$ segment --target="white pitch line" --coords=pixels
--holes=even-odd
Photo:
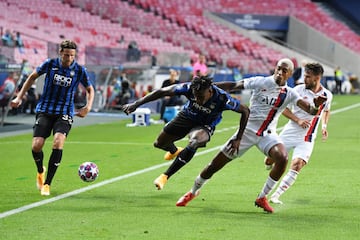
[[[44,200],[30,204],[11,210],[1,213],[0,214],[0,219],[19,213],[50,203],[66,198],[85,192],[105,185],[122,180],[154,170],[171,164],[171,161],[165,163],[156,165],[151,167],[120,176],[99,182],[100,183],[93,184],[89,186],[85,187],[66,193]],[[195,156],[203,155],[210,152],[217,150],[221,147],[219,146],[211,148],[210,148],[195,154]]]
[[[172,161],[160,164],[144,169],[127,174],[106,180],[100,182],[89,186],[85,187],[66,193],[44,200],[30,204],[14,209],[1,213],[0,214],[0,219],[32,209],[50,203],[69,197],[91,190],[111,183],[129,178],[135,176],[166,166],[171,164]],[[360,106],[360,102],[359,104],[350,105],[350,106],[332,111],[331,112],[332,115],[338,113],[352,109]],[[213,151],[217,150],[222,146],[218,146],[196,153],[195,156],[203,155]],[[232,127],[230,128],[226,128],[227,130],[232,129],[238,127]],[[218,131],[226,131],[224,128]]]

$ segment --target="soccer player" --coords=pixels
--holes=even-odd
[[[252,95],[250,99],[250,113],[247,125],[245,131],[241,140],[235,137],[237,133],[230,138],[215,157],[202,171],[196,179],[192,189],[180,198],[176,204],[178,206],[186,206],[186,204],[199,194],[199,190],[207,180],[229,162],[237,157],[241,156],[254,145],[265,154],[274,160],[274,165],[265,183],[263,188],[255,201],[255,205],[262,208],[267,212],[272,213],[274,209],[268,204],[266,196],[273,188],[284,172],[286,168],[288,155],[284,145],[276,132],[276,124],[281,113],[289,103],[294,103],[302,109],[314,115],[318,112],[318,107],[327,99],[324,97],[313,98],[315,106],[306,101],[302,100],[296,91],[286,85],[287,80],[292,74],[294,66],[292,60],[285,58],[278,61],[273,75],[265,77],[260,76],[244,79],[238,82],[231,82],[217,85],[228,90],[233,90],[252,89]]]
[[[206,146],[214,132],[216,125],[222,120],[222,112],[225,110],[230,110],[241,113],[238,132],[234,137],[240,141],[246,125],[249,114],[249,108],[239,103],[240,101],[232,97],[226,92],[215,86],[212,82],[212,78],[205,76],[195,76],[191,82],[173,85],[159,89],[133,103],[122,106],[124,112],[128,114],[136,110],[136,108],[145,103],[167,96],[183,95],[187,97],[188,101],[176,117],[167,124],[161,132],[154,144],[155,147],[167,151],[165,155],[165,160],[170,160],[175,159],[169,168],[153,182],[158,190],[162,189],[170,177],[191,160],[198,148]],[[174,142],[185,137],[189,134],[189,141],[185,149],[176,147]]]
[[[278,198],[293,185],[301,169],[308,163],[314,147],[318,127],[321,119],[322,125],[322,139],[326,141],[328,134],[326,127],[329,120],[332,97],[332,93],[320,83],[324,71],[322,66],[318,63],[309,63],[305,65],[304,83],[294,88],[302,98],[310,102],[312,102],[315,97],[323,95],[327,97],[326,103],[321,105],[316,115],[314,116],[309,114],[301,109],[297,106],[294,106],[292,112],[288,107],[283,113],[283,115],[290,119],[282,131],[279,135],[283,142],[288,152],[293,149],[292,159],[289,171],[287,173],[282,179],[279,185],[270,198],[270,202],[278,204],[283,204]],[[269,157],[265,159],[266,168],[270,170],[272,168],[273,160]]]
[[[50,195],[50,186],[57,169],[60,164],[62,158],[63,148],[66,138],[70,131],[73,122],[74,110],[74,95],[80,82],[86,89],[87,104],[80,109],[76,109],[76,116],[85,117],[92,107],[94,96],[94,89],[91,83],[86,69],[75,61],[77,46],[75,42],[69,40],[65,40],[60,43],[59,58],[49,59],[44,62],[33,71],[26,80],[23,86],[17,96],[11,103],[11,107],[19,107],[25,94],[34,83],[39,76],[45,74],[44,86],[43,91],[36,107],[36,118],[33,130],[32,153],[37,169],[37,174],[36,181],[37,187],[44,196]],[[44,155],[42,150],[46,140],[50,135],[53,131],[53,137],[52,152],[48,164],[48,171],[45,179],[46,168],[43,164]]]

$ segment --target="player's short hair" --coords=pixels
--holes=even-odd
[[[318,76],[322,76],[324,72],[323,66],[321,64],[317,63],[307,63],[305,66],[305,72],[310,72],[315,75]]]
[[[212,78],[206,75],[204,76],[195,76],[192,80],[190,87],[194,90],[199,91],[207,89],[212,85]]]
[[[60,45],[60,52],[64,50],[65,49],[75,49],[76,51],[77,47],[77,44],[73,41],[69,40],[65,40],[61,42]]]

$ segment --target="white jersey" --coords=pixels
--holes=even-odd
[[[310,123],[310,127],[304,129],[295,122],[291,120],[288,121],[280,135],[281,136],[291,136],[293,141],[301,141],[312,142],[315,140],[318,127],[321,120],[322,114],[326,111],[330,111],[332,98],[333,96],[331,92],[322,86],[322,90],[317,93],[315,93],[310,90],[305,88],[305,84],[302,84],[295,87],[294,89],[301,97],[303,99],[309,102],[309,103],[313,103],[314,98],[322,95],[327,97],[327,101],[320,106],[318,112],[315,116],[308,113],[303,110],[294,104],[292,107],[292,113],[300,119],[308,120]]]
[[[275,81],[273,76],[264,77],[258,76],[255,77],[244,79],[244,88],[253,90],[250,100],[250,113],[247,125],[247,129],[255,132],[259,136],[263,136],[267,134],[272,132],[276,132],[276,128],[278,120],[280,115],[287,106],[292,103],[292,104],[296,105],[297,101],[301,99],[298,93],[294,89],[287,86],[279,86]]]
[[[250,113],[245,131],[242,137],[238,150],[234,152],[231,151],[231,140],[236,138],[237,134],[236,132],[221,149],[221,150],[230,160],[241,156],[250,148],[255,145],[266,155],[268,155],[271,148],[277,144],[283,143],[276,131],[276,126],[280,115],[287,106],[291,103],[295,104],[301,99],[298,93],[293,89],[287,86],[281,86],[277,85],[273,76],[267,77],[256,77],[244,79],[244,88],[253,90],[250,100]]]

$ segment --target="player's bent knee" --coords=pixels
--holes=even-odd
[[[196,138],[191,138],[189,141],[189,147],[193,148],[194,149],[200,148],[201,147],[205,147],[207,142],[209,141],[205,140],[200,140]]]
[[[153,144],[154,147],[157,148],[161,148],[159,142],[157,141],[156,140]]]

